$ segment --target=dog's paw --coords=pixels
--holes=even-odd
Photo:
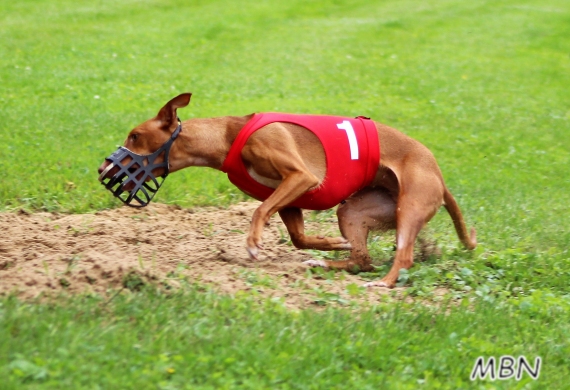
[[[370,287],[382,287],[391,288],[394,286],[390,286],[387,282],[381,280],[379,281],[374,281],[366,283],[362,286],[367,288]]]
[[[257,247],[252,248],[248,247],[246,248],[250,259],[253,260],[258,260],[259,255],[259,251]]]
[[[335,249],[342,250],[352,250],[352,246],[349,241],[343,238],[342,240],[344,240],[337,244]]]
[[[333,237],[317,236],[317,239],[323,240],[327,242],[330,247],[330,249],[337,250],[351,250],[352,246],[348,240],[343,237]]]
[[[302,263],[310,267],[317,267],[328,268],[326,261],[322,260],[307,260]]]
[[[250,259],[254,260],[258,260],[259,258],[259,250],[263,250],[265,248],[264,247],[261,240],[259,239],[257,240],[253,238],[249,237],[248,238],[246,244],[246,248],[249,255]]]

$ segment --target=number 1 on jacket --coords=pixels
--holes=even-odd
[[[348,138],[351,156],[351,160],[359,160],[359,154],[358,145],[355,133],[353,127],[349,121],[346,120],[341,123],[337,124],[338,129],[345,130]]]

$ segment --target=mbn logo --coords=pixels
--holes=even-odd
[[[470,377],[471,381],[474,381],[478,379],[487,379],[488,375],[490,380],[496,380],[494,379],[504,380],[512,378],[516,378],[517,381],[521,380],[524,370],[534,380],[538,379],[540,373],[541,363],[541,358],[539,357],[535,358],[534,366],[533,368],[524,356],[520,356],[517,360],[511,356],[506,355],[499,358],[491,357],[488,359],[486,365],[484,357],[477,358]]]

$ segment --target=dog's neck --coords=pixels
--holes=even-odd
[[[169,158],[170,166],[170,173],[191,166],[205,166],[220,170],[232,144],[240,131],[251,118],[251,116],[238,117],[232,116],[215,118],[195,119],[187,120],[182,123],[182,130],[177,140],[173,143]]]

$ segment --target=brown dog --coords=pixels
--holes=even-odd
[[[252,178],[268,187],[275,189],[254,213],[246,243],[247,250],[251,258],[256,259],[262,246],[262,230],[272,215],[278,212],[287,228],[293,243],[298,249],[339,250],[351,250],[350,258],[345,261],[310,260],[304,263],[313,266],[351,270],[372,270],[371,261],[367,248],[368,231],[395,229],[397,250],[392,268],[382,280],[368,283],[367,286],[394,287],[401,268],[409,269],[413,264],[413,246],[418,233],[443,204],[453,221],[460,240],[466,248],[473,249],[476,245],[475,229],[468,233],[458,205],[444,183],[441,172],[432,153],[423,145],[400,132],[382,124],[375,123],[381,148],[380,160],[371,183],[351,196],[339,205],[337,212],[342,237],[308,236],[304,234],[304,223],[301,208],[289,206],[300,196],[322,185],[327,169],[325,153],[317,135],[296,124],[275,122],[267,125],[251,135],[241,150],[241,158]],[[190,166],[203,166],[221,169],[231,147],[239,132],[253,116],[241,117],[232,116],[184,121],[178,138],[173,142],[168,161],[170,173]],[[155,117],[137,126],[129,134],[123,146],[138,154],[145,155],[155,152],[169,139],[178,126],[176,110],[189,104],[191,94],[187,93],[178,96],[167,103]],[[106,160],[99,169],[99,173],[107,171],[103,176],[113,177],[116,168],[108,169],[110,162]],[[152,172],[158,177],[165,172],[164,167]]]

